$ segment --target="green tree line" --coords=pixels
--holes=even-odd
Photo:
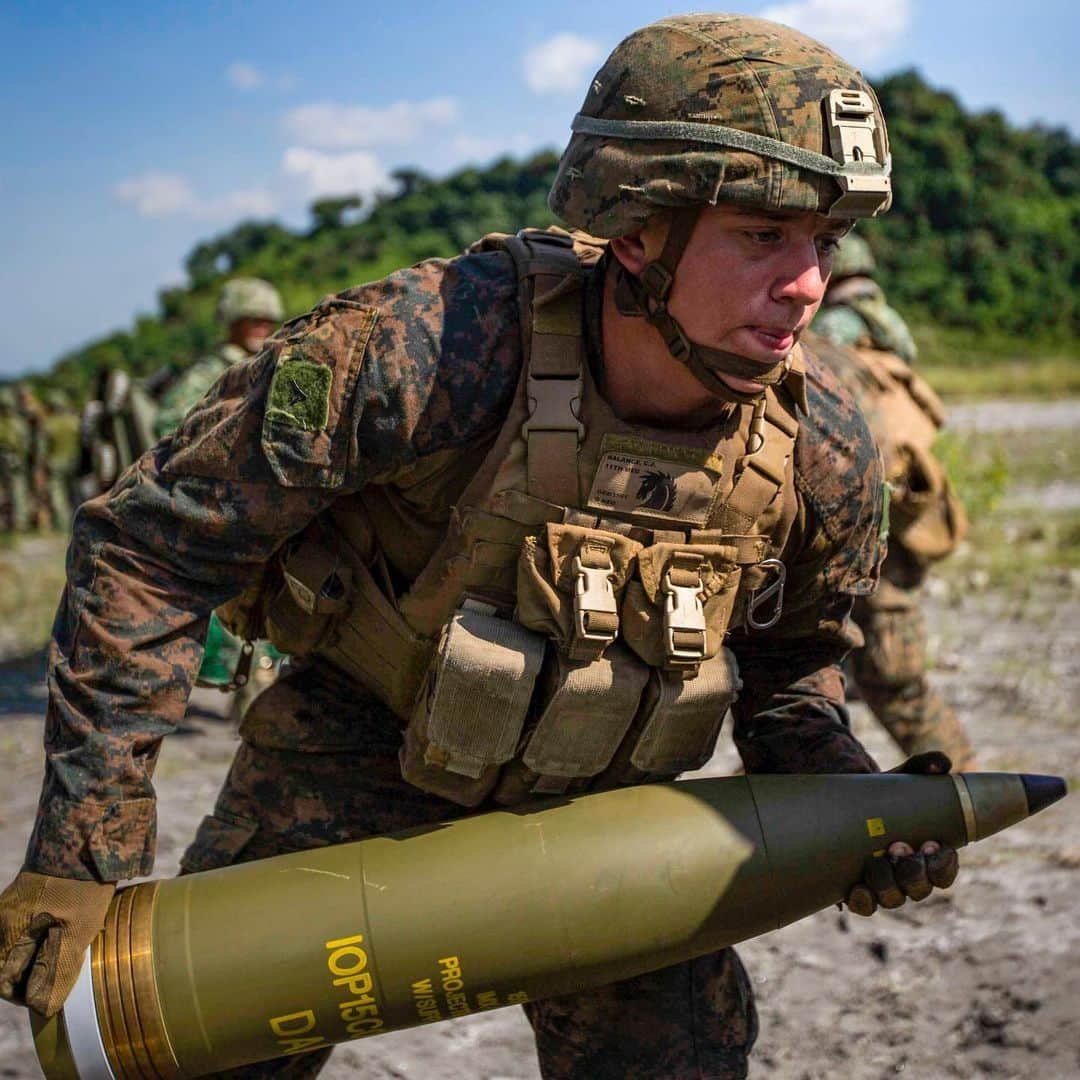
[[[894,303],[916,322],[1056,343],[1070,342],[1077,332],[1078,232],[1080,221],[1080,145],[1066,130],[1012,127],[999,112],[968,113],[951,94],[931,87],[913,70],[883,78],[877,86],[889,121],[894,161],[895,202],[888,216],[858,225],[878,257],[881,280]],[[214,319],[215,300],[224,280],[238,274],[265,277],[281,290],[289,314],[305,311],[323,296],[431,256],[451,257],[485,232],[552,223],[545,199],[557,166],[557,155],[547,150],[519,162],[506,157],[485,168],[465,168],[440,180],[405,168],[396,172],[397,191],[364,208],[357,197],[321,200],[311,205],[311,227],[297,231],[272,221],[248,221],[195,247],[186,260],[188,286],[162,290],[157,313],[138,316],[131,329],[109,335],[64,355],[35,382],[61,387],[84,399],[102,371],[119,366],[144,376],[166,365],[184,365],[211,347],[222,333]]]

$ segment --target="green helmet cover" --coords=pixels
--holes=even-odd
[[[876,262],[872,251],[865,239],[853,233],[848,233],[840,240],[834,256],[831,275],[834,282],[847,278],[858,276],[872,276],[876,269]]]
[[[280,322],[284,316],[283,304],[279,293],[269,282],[255,278],[233,278],[225,283],[218,304],[218,318],[227,325],[243,318],[264,319],[274,322]]]
[[[845,219],[870,216],[889,208],[891,161],[884,118],[874,92],[860,72],[818,42],[784,25],[760,19],[728,14],[697,14],[666,18],[636,31],[619,44],[595,77],[578,115],[549,198],[550,208],[570,226],[606,238],[629,234],[662,209],[730,202],[756,208],[813,211]]]

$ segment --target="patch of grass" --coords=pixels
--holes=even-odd
[[[1062,511],[1043,510],[1035,519],[1030,513],[1020,514],[992,513],[973,522],[967,541],[953,557],[942,564],[940,573],[946,580],[972,582],[983,588],[1008,588],[1012,594],[1037,578],[1059,580],[1066,591],[1080,589],[1080,509]]]
[[[1009,433],[1005,451],[1010,484],[1021,487],[1035,488],[1058,482],[1080,483],[1080,442],[1071,429],[1054,428],[1045,431],[1031,430]]]
[[[48,642],[55,613],[65,580],[64,556],[66,544],[66,536],[11,537],[0,549],[0,652],[10,654],[29,652],[41,647]]]
[[[950,399],[981,399],[1006,397],[1041,399],[1080,394],[1080,351],[1074,343],[1021,339],[944,327],[913,326],[912,330],[919,347],[919,370],[940,395]]]
[[[945,430],[934,444],[934,452],[944,466],[956,493],[964,504],[969,517],[974,520],[981,519],[998,505],[1010,483],[1012,471],[1010,457],[1006,449],[999,441],[975,437]]]

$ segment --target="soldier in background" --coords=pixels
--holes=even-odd
[[[226,327],[227,339],[215,352],[201,359],[181,374],[162,394],[154,423],[155,437],[161,438],[173,432],[193,405],[201,399],[219,377],[234,364],[256,354],[266,339],[283,319],[284,313],[280,294],[269,282],[255,278],[233,278],[224,285],[218,306],[218,318]]]
[[[974,768],[974,750],[957,716],[927,680],[927,634],[919,596],[930,566],[953,551],[966,532],[966,518],[932,446],[945,419],[943,404],[926,382],[911,369],[917,354],[915,342],[901,315],[887,303],[881,288],[872,278],[876,264],[867,242],[852,233],[841,240],[823,305],[811,329],[841,349],[815,339],[813,345],[822,359],[832,367],[856,399],[881,450],[892,494],[888,551],[878,592],[857,601],[854,616],[865,637],[865,646],[851,655],[851,672],[863,699],[906,755],[935,750],[946,752],[958,770]]]
[[[44,438],[47,475],[47,506],[51,527],[64,533],[70,527],[72,486],[79,458],[79,418],[66,394],[62,390],[53,388],[46,393],[43,401],[44,411],[42,425]]]
[[[18,384],[16,391],[18,408],[26,425],[28,436],[25,468],[29,490],[29,527],[38,531],[47,530],[50,526],[50,518],[48,484],[48,454],[43,411],[31,388],[25,384]]]
[[[28,531],[30,517],[30,495],[27,471],[29,462],[30,432],[18,406],[16,389],[11,386],[0,386],[0,533],[16,533]]]
[[[78,505],[108,490],[123,470],[157,441],[153,426],[157,408],[157,397],[175,376],[175,370],[168,366],[143,379],[133,379],[128,371],[120,368],[106,369],[99,373],[96,392],[83,408],[79,422],[79,459],[74,487],[74,502]]]

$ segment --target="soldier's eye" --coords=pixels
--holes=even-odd
[[[775,243],[779,240],[781,235],[779,230],[771,229],[766,230],[747,230],[746,235],[756,243],[763,244]]]

